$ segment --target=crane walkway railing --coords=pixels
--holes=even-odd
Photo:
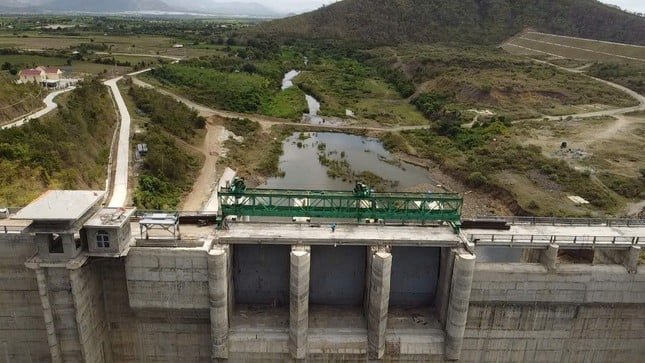
[[[601,248],[614,249],[629,248],[632,246],[642,246],[643,242],[642,237],[634,236],[575,236],[553,235],[532,235],[510,234],[469,234],[468,239],[477,246],[521,247],[522,248],[545,248],[551,244],[556,244],[561,248],[569,249],[586,248]]]
[[[576,226],[586,226],[631,227],[645,227],[645,219],[608,218],[574,218],[552,217],[538,217],[516,216],[478,216],[475,220],[482,221],[503,221],[511,225],[533,225]]]

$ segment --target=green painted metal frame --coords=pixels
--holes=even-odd
[[[463,200],[458,194],[440,193],[374,193],[368,196],[356,196],[353,192],[333,191],[247,189],[243,192],[234,192],[230,189],[223,189],[218,193],[223,218],[230,215],[244,216],[305,217],[334,218],[343,219],[354,218],[358,220],[365,219],[414,220],[423,221],[441,221],[452,222],[458,231],[460,225]]]

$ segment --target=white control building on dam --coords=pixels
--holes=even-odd
[[[456,228],[448,224],[340,223],[333,233],[326,223],[235,222],[226,229],[178,223],[177,214],[140,216],[132,209],[102,207],[103,191],[50,191],[0,223],[0,362],[258,362],[405,361],[428,362],[640,362],[645,356],[645,268],[638,265],[641,245],[645,242],[644,221],[626,221],[497,219],[507,227],[502,230]],[[482,257],[511,251],[520,257],[514,262]],[[564,255],[578,254],[576,262],[565,263]]]

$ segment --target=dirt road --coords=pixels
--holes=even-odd
[[[229,135],[223,126],[216,125],[209,121],[206,127],[207,132],[203,143],[199,148],[205,158],[204,164],[194,184],[190,193],[185,197],[180,209],[186,211],[201,211],[206,203],[209,199],[218,180],[218,176],[217,163],[220,156],[223,152],[223,143]]]

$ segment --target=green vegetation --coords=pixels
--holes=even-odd
[[[206,120],[185,105],[168,96],[163,95],[154,90],[135,86],[126,80],[127,92],[122,91],[131,113],[136,115],[134,119],[145,132],[136,133],[132,140],[134,144],[143,143],[147,144],[148,152],[145,156],[141,156],[140,170],[138,184],[133,197],[134,205],[141,209],[158,210],[172,210],[177,208],[181,201],[182,194],[190,191],[198,172],[203,164],[204,156],[191,145],[196,143],[203,137]]]
[[[362,0],[345,0],[302,15],[263,23],[254,28],[250,28],[247,32],[269,36],[289,36],[324,39],[338,39],[353,40],[371,44],[397,44],[409,42],[422,43],[443,42],[479,44],[497,44],[529,27],[552,33],[637,44],[645,44],[645,18],[626,13],[595,1],[582,0],[538,1],[526,0],[514,1],[510,0],[470,1],[435,0],[386,1]]]
[[[620,91],[583,76],[569,73],[550,66],[534,63],[499,51],[481,47],[471,47],[465,48],[415,45],[407,46],[380,48],[370,51],[378,60],[382,67],[388,63],[392,69],[402,71],[415,86],[418,92],[412,101],[422,113],[432,119],[441,119],[447,115],[453,118],[460,118],[464,123],[472,121],[465,111],[472,109],[478,110],[487,109],[498,115],[513,119],[533,118],[545,115],[558,115],[576,113],[582,105],[596,104],[609,105],[608,107],[624,107],[636,104],[633,99]]]
[[[163,125],[149,124],[145,133],[138,136],[134,141],[148,144],[148,153],[143,159],[142,170],[137,188],[134,195],[134,205],[141,209],[162,210],[174,210],[180,202],[182,193],[190,191],[197,173],[201,167],[203,162],[199,155],[184,148],[171,136],[167,134],[168,130],[163,130]]]
[[[645,96],[645,71],[642,63],[638,64],[634,63],[595,63],[586,71],[592,76],[620,84]]]
[[[602,173],[598,176],[602,183],[620,195],[629,198],[645,199],[645,169],[642,169],[640,177],[631,178],[614,174]]]
[[[398,78],[399,73],[391,73],[397,75],[389,78],[393,85],[388,84],[381,74],[387,76],[391,74],[379,69],[368,62],[357,60],[370,56],[366,54],[353,54],[347,51],[345,56],[342,49],[337,50],[329,49],[312,63],[294,82],[297,86],[313,96],[321,103],[321,115],[345,117],[346,109],[350,109],[360,118],[373,120],[382,125],[415,125],[426,124],[427,120],[407,102],[402,97],[396,89],[400,89],[405,94],[410,94],[410,83]],[[340,52],[339,56],[333,52]]]
[[[337,151],[327,151],[324,143],[318,144],[318,159],[321,165],[325,166],[327,169],[327,175],[334,180],[338,178],[346,182],[352,182],[359,180],[365,183],[377,191],[384,192],[398,186],[398,182],[385,179],[374,173],[369,171],[356,172],[345,158],[345,152],[338,153]]]
[[[303,114],[308,112],[308,106],[306,102],[305,95],[299,88],[294,87],[281,91],[272,97],[260,107],[259,113],[275,117],[289,119],[296,121],[300,120]]]
[[[259,184],[263,178],[284,175],[279,169],[279,159],[283,152],[282,144],[284,139],[293,133],[291,128],[283,126],[274,126],[268,131],[264,131],[257,122],[245,119],[226,119],[223,126],[237,135],[242,137],[242,139],[229,138],[224,144],[228,151],[225,157],[220,158],[219,165],[234,166],[240,175],[244,177],[252,184]]]
[[[116,120],[112,100],[106,88],[97,80],[90,80],[80,84],[78,88],[71,92],[66,102],[61,104],[57,113],[44,119],[34,120],[23,126],[0,131],[0,205],[24,206],[47,189],[63,188],[68,189],[104,189],[110,142]]]
[[[257,112],[263,103],[268,101],[273,92],[270,87],[270,81],[261,76],[248,73],[227,73],[212,69],[200,68],[182,64],[174,64],[153,70],[152,75],[166,85],[176,85],[198,102],[211,106],[239,112]]]
[[[247,137],[261,131],[261,127],[259,123],[248,119],[230,119],[225,122],[226,129],[238,136],[246,138]]]
[[[128,93],[132,98],[137,108],[148,116],[153,124],[160,125],[164,130],[185,141],[190,142],[198,135],[198,130],[206,128],[206,119],[198,115],[196,111],[192,110],[182,103],[178,102],[173,98],[169,96],[163,95],[156,91],[151,89],[135,86],[131,86]]]
[[[0,125],[42,107],[41,95],[42,89],[38,86],[34,84],[18,85],[12,82],[6,74],[0,73]],[[10,69],[11,65],[8,66],[2,65],[2,69]]]
[[[537,184],[532,190],[546,189],[545,184],[549,187],[574,192],[591,202],[594,206],[607,211],[614,210],[619,203],[615,195],[606,191],[602,186],[590,179],[589,174],[574,170],[566,162],[544,157],[540,148],[533,146],[524,147],[514,143],[509,135],[509,124],[498,121],[475,125],[472,129],[457,127],[447,127],[445,122],[431,129],[404,131],[399,134],[390,132],[382,137],[386,147],[393,151],[408,153],[416,156],[433,160],[439,163],[444,170],[464,180],[473,187],[486,189],[495,188],[510,189],[506,175],[521,175],[526,180]],[[539,208],[540,204],[526,198],[531,195],[517,195],[519,204],[537,214],[547,214],[566,215],[571,213],[563,209]]]

